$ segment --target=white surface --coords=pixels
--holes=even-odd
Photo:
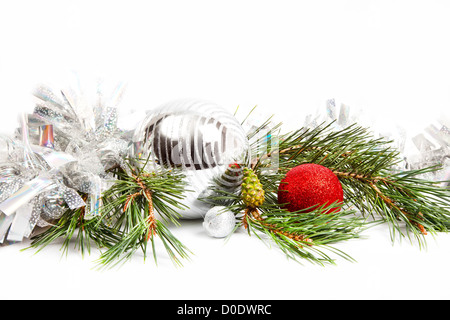
[[[40,81],[55,81],[73,71],[127,81],[129,86],[124,104],[138,110],[154,107],[169,100],[187,97],[210,99],[233,110],[239,105],[245,111],[258,104],[260,114],[275,114],[291,128],[303,123],[304,115],[323,106],[327,98],[335,98],[357,109],[376,126],[399,124],[411,130],[421,130],[442,113],[448,113],[450,93],[450,49],[448,39],[450,2],[446,1],[260,1],[34,1],[0,2],[0,106],[2,113],[0,125],[4,133],[15,129],[18,110],[31,110],[30,90]],[[100,272],[92,270],[97,253],[83,259],[74,251],[62,258],[57,244],[36,255],[31,251],[19,251],[25,244],[0,248],[0,298],[81,298],[204,299],[272,299],[449,298],[450,236],[445,234],[428,240],[428,250],[420,250],[406,241],[392,245],[385,225],[364,233],[368,238],[338,245],[359,262],[351,263],[338,259],[337,266],[321,267],[288,261],[274,248],[268,249],[256,239],[240,232],[227,243],[207,237],[199,222],[189,221],[173,232],[196,254],[181,268],[175,268],[162,255],[157,268],[150,259],[144,264],[139,257],[117,270]]]

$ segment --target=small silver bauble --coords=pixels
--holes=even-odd
[[[234,213],[224,206],[215,206],[210,209],[206,214],[204,219],[203,226],[208,235],[212,237],[221,238],[227,237],[234,229],[236,225],[236,219]]]
[[[202,218],[211,206],[198,199],[207,195],[209,186],[217,179],[223,176],[230,164],[241,161],[248,150],[248,142],[246,133],[235,117],[225,109],[211,102],[192,100],[179,100],[165,104],[158,108],[147,113],[146,117],[134,132],[132,156],[148,160],[146,170],[156,170],[160,167],[169,168],[180,168],[185,174],[190,191],[185,193],[185,199],[181,202],[189,208],[180,212],[183,218]]]

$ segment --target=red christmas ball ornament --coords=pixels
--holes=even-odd
[[[320,206],[325,205],[330,205],[335,202],[343,203],[343,191],[341,183],[335,174],[329,169],[323,166],[316,164],[302,164],[291,169],[282,180],[278,189],[278,203],[291,212],[311,208],[306,211],[311,211]],[[326,210],[325,214],[333,212],[338,212],[340,208]]]

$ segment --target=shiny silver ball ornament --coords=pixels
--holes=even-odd
[[[208,235],[212,237],[219,238],[223,238],[228,236],[234,229],[236,225],[236,219],[234,213],[225,206],[216,206],[209,209],[204,218],[203,227]]]
[[[248,142],[245,130],[234,116],[225,109],[211,102],[194,100],[179,100],[168,103],[148,112],[145,118],[134,132],[132,157],[148,160],[146,167],[146,171],[153,171],[159,168],[180,168],[186,176],[189,192],[185,192],[185,199],[181,203],[190,208],[179,212],[181,216],[188,219],[202,218],[212,206],[198,199],[206,196],[209,192],[208,187],[214,183],[217,179],[222,180],[224,184],[240,183],[238,179],[222,179],[231,163],[242,163],[248,148]]]

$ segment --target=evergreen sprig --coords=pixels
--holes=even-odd
[[[157,238],[161,241],[169,256],[175,264],[181,265],[180,258],[187,259],[190,252],[171,232],[166,224],[180,225],[178,221],[180,215],[177,211],[187,209],[180,201],[184,198],[186,184],[183,173],[177,170],[163,170],[149,173],[142,170],[129,173],[122,171],[117,172],[118,179],[114,185],[103,194],[102,221],[107,224],[114,234],[119,235],[112,241],[108,241],[107,250],[100,256],[99,261],[100,266],[114,266],[131,258],[137,250],[141,249],[145,258],[147,254],[147,247],[150,242],[155,262],[157,261],[156,247],[155,243]]]
[[[332,210],[341,207],[336,204],[324,207],[320,207],[310,212],[301,211],[293,212],[288,212],[275,206],[271,208],[266,206],[260,209],[262,215],[247,217],[248,228],[259,237],[255,231],[263,233],[276,244],[287,257],[297,261],[300,258],[322,265],[329,263],[335,264],[335,258],[328,254],[331,253],[347,260],[351,261],[355,261],[351,256],[333,246],[334,244],[351,239],[360,238],[360,233],[365,229],[366,225],[364,220],[354,215],[354,210],[344,210],[327,214],[322,214],[327,210]]]
[[[426,244],[425,239],[425,234],[449,230],[450,212],[450,190],[441,187],[439,181],[429,181],[423,178],[424,174],[438,170],[440,167],[431,167],[418,170],[403,171],[398,169],[401,160],[398,150],[392,147],[392,142],[379,138],[374,138],[372,133],[367,129],[355,124],[340,130],[336,130],[332,123],[320,125],[311,129],[304,128],[285,134],[279,134],[278,139],[279,143],[275,147],[269,144],[267,152],[250,160],[253,170],[260,171],[267,167],[272,157],[276,156],[279,163],[278,174],[260,177],[273,187],[277,186],[280,180],[288,170],[298,165],[306,163],[314,163],[322,165],[332,170],[339,178],[343,186],[346,206],[353,206],[365,216],[370,216],[381,220],[389,225],[392,239],[408,237],[410,239],[415,238],[421,246]],[[258,146],[253,145],[254,153],[261,154]]]
[[[78,248],[83,256],[90,253],[92,243],[101,248],[106,246],[113,241],[118,241],[118,236],[109,227],[101,223],[100,217],[93,217],[86,220],[86,207],[82,207],[77,209],[67,209],[61,217],[42,232],[33,236],[30,248],[35,248],[38,252],[47,246],[59,239],[63,240],[61,249],[65,255],[72,244],[75,249]]]
[[[113,267],[128,260],[140,249],[146,259],[147,251],[149,243],[156,263],[157,261],[156,239],[160,240],[171,260],[177,265],[181,265],[181,259],[188,259],[190,251],[175,237],[167,226],[168,224],[179,225],[178,219],[180,215],[177,211],[187,208],[180,203],[187,191],[183,173],[177,170],[163,170],[149,173],[142,170],[134,170],[131,165],[128,172],[116,168],[115,173],[117,177],[113,186],[102,195],[99,215],[93,216],[86,213],[86,206],[73,210],[67,209],[61,218],[43,232],[34,236],[30,248],[41,250],[58,239],[62,239],[62,251],[67,254],[70,245],[72,244],[81,251],[82,255],[90,252],[91,244],[95,243],[97,247],[104,250],[98,260],[98,268]],[[83,195],[86,200],[88,195]]]

